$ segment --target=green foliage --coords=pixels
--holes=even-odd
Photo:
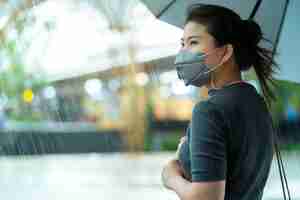
[[[284,117],[285,111],[287,104],[289,104],[295,108],[296,110],[300,110],[300,101],[299,97],[300,91],[300,84],[289,81],[279,80],[277,80],[276,83],[279,86],[274,90],[277,97],[276,101],[274,103],[271,108],[272,115],[276,122],[277,121],[278,121]]]
[[[162,146],[161,147],[163,151],[176,151],[181,137],[183,136],[181,132],[174,132],[169,134],[165,137],[164,138],[162,142]]]
[[[8,101],[8,105],[4,106],[9,108],[9,112],[7,114],[9,119],[15,120],[28,121],[35,121],[41,119],[41,114],[33,111],[33,106],[29,103],[23,102],[23,93],[25,89],[31,89],[36,96],[39,93],[40,89],[46,85],[46,83],[44,79],[36,77],[37,76],[27,74],[25,71],[25,67],[23,60],[23,56],[22,52],[25,50],[21,48],[23,42],[19,36],[21,32],[20,24],[18,24],[18,28],[16,32],[17,36],[14,38],[8,37],[8,35],[5,35],[6,37],[1,38],[1,47],[0,54],[1,58],[0,79],[0,96],[5,96]]]
[[[286,151],[300,151],[300,144],[284,144],[280,146],[280,149]]]
[[[154,115],[153,114],[153,104],[151,100],[148,100],[146,106],[146,112],[145,110],[146,116],[146,127],[144,141],[144,151],[149,151],[151,150],[152,142],[151,125],[153,122]]]

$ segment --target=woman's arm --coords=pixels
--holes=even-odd
[[[202,102],[194,107],[192,116],[191,127],[190,142],[189,146],[190,150],[191,168],[191,181],[185,180],[180,172],[180,166],[178,161],[172,159],[165,167],[163,173],[165,180],[166,186],[177,193],[181,200],[217,200],[224,199],[225,195],[225,182],[227,169],[226,168],[227,164],[226,153],[226,135],[227,127],[222,113],[209,102]]]
[[[182,169],[183,178],[187,180],[191,180],[190,173],[189,174],[190,166],[186,166],[190,164],[188,163],[184,163],[186,162],[190,162],[186,160],[182,160],[180,159],[185,159],[179,155],[182,154],[181,149],[184,144],[185,142],[186,144],[184,145],[188,145],[188,141],[187,136],[185,136],[180,139],[180,143],[178,145],[177,150],[175,156],[175,158],[177,161],[178,159]],[[188,156],[189,155],[189,151],[187,151],[185,156]],[[185,148],[189,148],[187,147],[189,146],[185,147]]]
[[[198,182],[191,182],[183,178],[181,171],[181,167],[177,159],[173,159],[168,162],[163,169],[162,174],[162,180],[165,187],[169,189],[174,191],[178,195],[181,200],[223,200],[225,192],[225,181]]]

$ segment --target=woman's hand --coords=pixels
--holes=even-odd
[[[172,178],[173,178],[177,176],[181,176],[184,177],[184,170],[183,170],[181,165],[179,162],[179,155],[180,149],[182,145],[187,139],[187,137],[185,136],[181,138],[177,148],[176,155],[175,159],[173,159],[167,162],[162,171],[162,180],[163,184],[166,188],[171,189],[170,184],[171,186]]]
[[[185,137],[181,137],[180,142],[179,142],[175,156],[176,159],[179,160],[179,157],[180,149],[183,143],[187,140],[187,136],[183,136]]]
[[[173,159],[169,161],[168,161],[164,167],[163,168],[161,177],[162,179],[163,184],[166,188],[171,189],[172,189],[171,184],[172,186],[172,181],[175,180],[176,176],[179,176],[183,177],[182,169],[180,164],[178,160],[174,159]]]

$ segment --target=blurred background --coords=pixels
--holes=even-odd
[[[156,19],[139,0],[50,0],[46,1],[30,0],[0,0],[0,176],[0,195],[5,199],[21,199],[25,200],[46,199],[119,199],[161,199],[179,199],[174,193],[163,188],[160,178],[161,169],[166,162],[174,156],[180,138],[185,135],[185,130],[189,122],[194,104],[208,97],[207,91],[192,86],[186,87],[183,82],[178,80],[173,64],[174,57],[179,50],[182,30]],[[272,108],[272,115],[279,128],[280,146],[292,196],[299,199],[300,177],[300,86],[299,53],[298,48],[300,44],[298,37],[300,30],[295,19],[299,18],[300,1],[290,0],[278,46],[277,60],[282,69],[278,76],[278,99]],[[264,199],[281,199],[281,185],[276,162],[273,162],[272,170],[265,190]],[[254,72],[250,71],[243,74],[244,79],[255,86],[258,92],[261,92]]]

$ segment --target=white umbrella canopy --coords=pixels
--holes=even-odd
[[[35,7],[32,12],[38,17],[35,26],[27,28],[30,33],[36,33],[43,22],[49,20],[54,24],[54,28],[48,32],[46,31],[38,33],[26,55],[26,71],[29,73],[41,73],[50,81],[55,81],[79,76],[91,73],[103,71],[115,66],[126,66],[132,62],[129,56],[128,47],[133,45],[136,52],[134,61],[137,63],[142,63],[161,58],[172,56],[176,54],[180,47],[180,38],[182,34],[182,30],[163,22],[156,20],[142,3],[137,3],[133,12],[137,20],[130,19],[131,23],[135,25],[129,30],[122,33],[110,30],[107,21],[95,7],[83,1],[68,0],[64,1],[52,0]]]
[[[163,1],[159,0],[141,0],[157,18],[168,23],[178,27],[183,28],[186,15],[186,11],[189,6],[196,4],[208,4],[224,6],[234,10],[236,12],[244,19],[253,18],[261,27],[264,34],[266,38],[273,42],[274,46],[277,44],[280,33],[282,27],[282,23],[286,14],[286,10],[288,5],[289,0],[277,0],[276,2],[272,0],[167,0]]]
[[[278,49],[279,55],[278,53],[277,61],[282,69],[278,75],[280,79],[292,81],[300,83],[300,59],[299,61],[300,54],[299,50],[300,44],[299,36],[300,30],[299,22],[300,14],[299,9],[300,11],[300,1],[296,0],[291,0],[290,3],[285,21],[283,27],[282,33],[278,45]]]

